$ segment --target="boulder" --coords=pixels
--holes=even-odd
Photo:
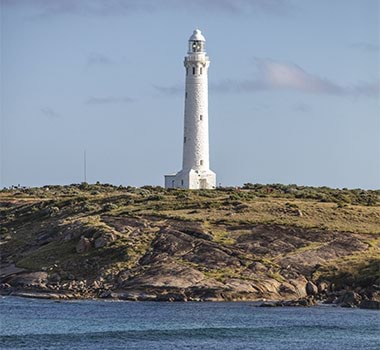
[[[296,295],[298,298],[302,298],[307,296],[306,290],[305,286],[307,282],[306,278],[303,276],[298,276],[288,280],[289,283],[293,286],[294,286]]]
[[[329,287],[327,282],[322,281],[318,283],[318,291],[319,293],[323,293],[328,291],[328,287]]]
[[[361,301],[361,296],[357,293],[353,291],[347,291],[339,297],[338,302],[342,307],[354,307],[359,305]]]
[[[259,307],[273,307],[280,306],[278,305],[274,302],[261,302],[263,303],[259,304]]]
[[[117,282],[119,286],[122,286],[124,282],[128,281],[133,275],[130,270],[122,270],[124,271],[120,271],[117,277],[118,277]]]
[[[79,253],[83,253],[89,250],[90,250],[91,246],[91,241],[83,236],[82,236],[76,246],[76,252]]]
[[[306,291],[306,294],[309,296],[317,295],[318,293],[318,288],[313,282],[309,281],[309,283],[308,281],[305,287]]]
[[[112,242],[116,240],[116,238],[117,238],[115,234],[108,232],[110,233],[105,233],[103,234],[94,241],[94,246],[96,249],[104,247],[108,245]]]
[[[54,273],[50,275],[49,278],[49,282],[53,282],[54,283],[59,282],[61,281],[61,277],[58,273]]]
[[[0,283],[0,290],[6,290],[12,287],[11,286],[11,285],[7,283]]]
[[[5,266],[3,264],[1,267],[0,273],[0,277],[3,278],[12,275],[22,272],[26,271],[25,269],[16,267],[14,263]]]
[[[30,273],[24,273],[13,276],[6,281],[13,286],[22,287],[39,287],[46,284],[48,275],[46,272],[34,272]]]
[[[252,271],[257,273],[262,272],[266,272],[268,269],[265,265],[260,262],[256,261],[249,265],[249,269],[253,270]]]
[[[314,298],[312,297],[305,297],[307,298],[302,298],[295,300],[293,300],[282,302],[281,306],[298,307],[307,307],[316,305],[316,302]]]

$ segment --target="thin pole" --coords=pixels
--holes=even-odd
[[[86,162],[87,164],[86,155],[86,150],[84,150],[84,181],[86,184],[87,180],[87,166]]]

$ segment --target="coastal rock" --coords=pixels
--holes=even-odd
[[[54,273],[50,275],[49,278],[49,282],[54,282],[52,283],[59,282],[61,281],[61,276],[57,273]]]
[[[307,296],[305,285],[306,285],[307,281],[305,277],[300,275],[296,278],[291,279],[288,281],[293,287],[294,285],[296,295],[298,298],[302,298]]]
[[[361,296],[357,293],[353,291],[346,291],[339,299],[338,297],[337,303],[339,303],[341,307],[353,307],[358,306],[361,301]]]
[[[318,289],[318,293],[323,293],[328,291],[329,286],[327,282],[322,281],[317,284]]]
[[[204,274],[190,267],[182,266],[172,261],[169,260],[150,267],[137,276],[129,279],[122,283],[123,288],[133,287],[135,288],[144,286],[147,287],[165,287],[186,288],[197,285],[204,285],[218,287],[223,287],[223,284],[211,279],[206,280]]]
[[[69,295],[82,298],[103,297],[131,300],[203,301],[208,300],[281,300],[281,305],[312,305],[316,300],[350,306],[367,305],[364,300],[377,301],[378,281],[375,273],[378,269],[378,261],[374,254],[380,234],[372,233],[378,208],[368,206],[360,208],[357,204],[338,210],[320,201],[304,200],[282,188],[280,197],[272,196],[261,201],[258,189],[253,192],[230,189],[218,189],[214,191],[200,191],[164,190],[160,188],[149,188],[149,198],[137,190],[116,189],[111,186],[87,185],[82,188],[74,185],[66,188],[51,187],[51,192],[38,199],[35,194],[38,189],[31,189],[30,195],[13,199],[9,206],[1,208],[5,215],[0,217],[0,224],[6,227],[2,248],[1,284],[4,292],[23,291],[31,295],[35,292]],[[56,207],[60,209],[55,215],[44,215],[42,209]],[[350,194],[350,201],[354,203],[364,196],[360,191]],[[47,274],[38,279],[29,275],[32,268]],[[350,256],[355,257],[353,266],[346,266]],[[320,215],[332,221],[321,225]],[[338,196],[335,192],[326,196],[327,201]],[[116,203],[118,210],[114,210],[106,203]],[[302,210],[303,216],[296,217],[296,210]],[[353,228],[348,232],[341,232],[344,227]],[[303,189],[299,193],[307,194],[309,190]],[[5,191],[6,202],[11,196]],[[233,212],[235,217],[229,217],[228,212]],[[361,225],[361,220],[367,220],[367,224]],[[112,212],[103,212],[102,207]]]
[[[1,283],[0,286],[0,290],[6,290],[12,287],[10,284],[6,283]]]
[[[19,268],[15,266],[15,264],[11,263],[13,264],[6,265],[2,265],[0,271],[0,277],[3,278],[7,276],[13,275],[18,273],[26,271],[24,268]]]
[[[268,269],[265,265],[260,262],[253,262],[253,263],[249,265],[249,268],[254,272],[258,272],[256,273],[262,272],[266,272]]]
[[[80,254],[86,252],[91,249],[91,241],[87,238],[83,236],[82,236],[76,246],[76,252]]]
[[[103,234],[94,241],[94,246],[96,249],[104,247],[108,245],[117,239],[117,236],[114,234],[110,232],[108,232]]]
[[[314,298],[312,297],[305,297],[307,298],[302,298],[294,300],[281,301],[263,302],[257,306],[261,307],[306,307],[315,306],[316,302]]]
[[[283,303],[283,306],[299,306],[304,307],[315,306],[316,304],[316,302],[314,298],[312,297],[307,297],[305,298],[300,298],[302,299],[288,301]]]
[[[296,293],[296,289],[295,286],[287,282],[284,282],[280,285],[279,289],[279,293],[283,296],[290,295],[294,295]]]
[[[318,294],[318,288],[313,282],[309,281],[308,283],[307,281],[306,287],[305,285],[307,295],[309,296],[313,296]]]
[[[9,277],[6,282],[15,287],[41,287],[41,285],[45,285],[47,282],[48,274],[45,272],[34,272],[30,273],[23,273],[16,275]]]
[[[257,306],[261,307],[274,307],[279,306],[274,302],[263,302]]]
[[[122,270],[124,271],[120,271],[117,277],[118,277],[117,282],[119,286],[122,286],[124,282],[128,281],[133,275],[131,271],[129,270]]]

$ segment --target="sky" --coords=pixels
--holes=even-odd
[[[188,40],[194,29],[199,28],[206,38],[206,49],[211,61],[209,72],[210,167],[217,173],[217,183],[223,186],[238,186],[248,182],[374,189],[380,189],[380,0],[45,0],[0,0],[1,38],[1,106],[1,152],[0,187],[81,183],[84,179],[84,151],[86,155],[87,181],[136,186],[164,184],[164,175],[179,171],[182,164],[182,148],[185,71],[183,65]]]

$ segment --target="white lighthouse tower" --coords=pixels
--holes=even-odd
[[[186,71],[185,107],[184,118],[183,158],[182,170],[175,174],[165,176],[165,188],[206,189],[213,189],[216,185],[216,174],[210,169],[209,160],[208,112],[208,69],[210,62],[205,50],[205,39],[200,30],[194,31],[189,40],[188,53],[184,60],[184,64]]]

